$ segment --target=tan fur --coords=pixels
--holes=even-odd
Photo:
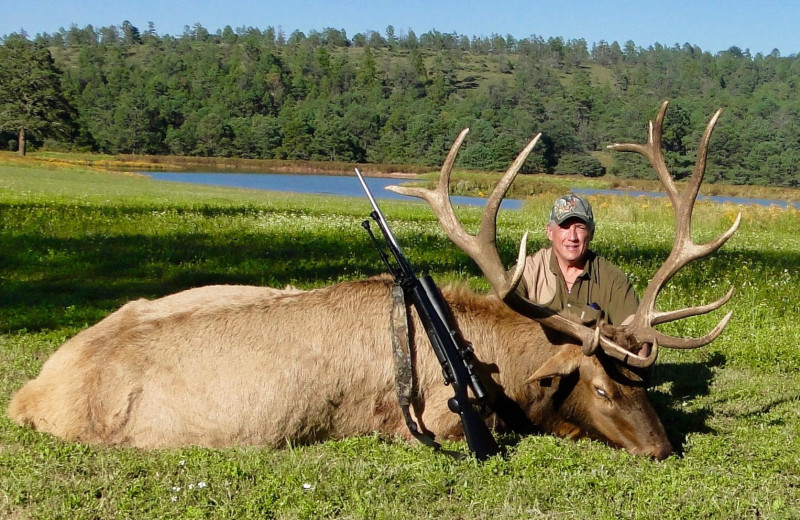
[[[68,440],[150,448],[189,445],[213,446],[250,445],[282,446],[286,441],[304,443],[376,432],[410,438],[395,397],[389,315],[391,278],[384,276],[307,291],[239,286],[210,286],[186,291],[152,301],[135,300],[68,341],[42,366],[41,374],[14,394],[7,412],[17,422]],[[640,431],[653,432],[646,443],[624,439],[590,406],[595,387],[578,384],[565,397],[556,395],[557,383],[548,387],[525,383],[532,374],[545,365],[572,366],[568,372],[579,374],[579,383],[600,378],[610,387],[621,386],[607,375],[597,358],[585,358],[577,346],[549,338],[538,324],[511,312],[495,298],[477,295],[462,289],[443,288],[462,335],[473,343],[492,396],[508,396],[533,424],[551,433],[594,437],[635,452],[663,455],[669,444],[642,388],[634,397],[644,409],[620,424],[633,423]],[[414,410],[421,425],[438,437],[461,436],[459,417],[446,408],[453,389],[442,384],[441,368],[414,313],[412,327],[417,396]],[[569,363],[558,362],[557,357],[574,358]],[[553,372],[556,383],[565,377]]]

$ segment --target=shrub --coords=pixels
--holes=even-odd
[[[595,158],[587,155],[568,154],[561,157],[553,172],[557,174],[580,174],[586,177],[599,177],[605,175],[606,171],[605,167]]]

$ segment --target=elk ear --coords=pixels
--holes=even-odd
[[[578,349],[570,348],[561,348],[558,353],[550,358],[532,375],[524,383],[529,384],[534,382],[568,375],[577,370],[579,366],[583,356],[582,352]]]

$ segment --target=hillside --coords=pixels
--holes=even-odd
[[[645,141],[647,121],[654,118],[662,100],[671,100],[663,143],[668,164],[680,178],[692,170],[695,150],[707,121],[718,107],[724,110],[711,142],[707,181],[741,185],[800,186],[798,143],[800,139],[800,64],[797,57],[751,55],[735,47],[713,55],[695,46],[640,48],[634,42],[597,44],[589,48],[584,40],[499,37],[477,38],[435,32],[399,37],[372,32],[351,37],[333,29],[286,35],[271,28],[226,29],[212,35],[197,25],[180,36],[158,35],[122,23],[122,27],[74,28],[24,41],[29,48],[47,49],[58,72],[61,90],[71,108],[58,133],[47,127],[29,134],[29,144],[38,149],[128,154],[418,165],[424,167],[439,165],[460,128],[472,129],[459,157],[459,167],[500,172],[532,136],[542,131],[543,139],[522,169],[528,173],[581,174],[590,177],[611,174],[621,178],[654,178],[650,167],[643,159],[607,153],[606,145],[619,141]],[[0,139],[15,150],[17,132],[7,123]],[[4,74],[21,74],[13,56],[0,61]],[[7,92],[0,103],[13,104],[18,93]],[[21,37],[5,37],[3,48]]]

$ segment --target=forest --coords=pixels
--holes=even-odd
[[[500,36],[470,36],[453,33],[396,31],[394,27],[353,35],[331,28],[286,34],[274,28],[226,27],[213,33],[196,23],[179,35],[158,35],[152,22],[144,32],[126,21],[118,26],[61,29],[53,34],[13,34],[0,37],[0,149],[17,150],[86,151],[114,154],[169,155],[327,161],[382,164],[439,165],[460,128],[472,129],[456,163],[463,169],[502,171],[535,133],[543,132],[541,143],[524,165],[522,172],[653,178],[652,168],[640,159],[608,153],[607,144],[624,141],[643,141],[662,101],[670,100],[663,143],[668,163],[678,177],[690,174],[702,130],[717,108],[724,109],[711,141],[707,182],[800,187],[800,57],[774,52],[754,55],[736,46],[713,54],[692,44],[637,46],[633,41],[588,43],[582,39]]]

